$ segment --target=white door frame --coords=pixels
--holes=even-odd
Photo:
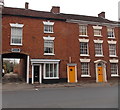
[[[40,64],[33,64],[32,67],[32,84],[34,84],[34,66],[39,66],[39,83],[42,83],[42,65]]]
[[[29,83],[29,61],[30,57],[28,55],[27,57],[27,83]]]
[[[98,80],[98,64],[101,63],[102,64],[103,72],[103,82],[107,82],[106,69],[106,64],[107,62],[102,60],[98,60],[93,63],[95,63],[96,73],[96,82],[100,82]]]

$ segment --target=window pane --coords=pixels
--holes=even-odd
[[[89,75],[89,64],[87,63],[81,63],[81,69],[82,75]]]
[[[53,41],[44,41],[44,53],[53,53],[53,49],[54,47]]]
[[[54,64],[54,77],[57,77],[57,64]]]
[[[46,77],[49,77],[49,64],[46,64]]]
[[[12,43],[17,44],[22,44],[22,28],[20,28],[12,27],[11,30],[11,39]]]
[[[114,37],[114,29],[110,28],[108,28],[107,32],[108,30],[108,37],[112,37],[110,38]]]
[[[94,35],[101,35],[101,30],[99,29],[94,29]]]
[[[80,31],[80,35],[87,35],[87,26],[81,26],[79,27]]]
[[[53,26],[51,25],[44,25],[44,32],[53,32]]]
[[[53,77],[53,64],[50,64],[50,77]]]
[[[109,54],[112,55],[116,55],[116,45],[114,44],[109,44]]]
[[[102,44],[100,43],[96,43],[95,46],[95,54],[98,55],[102,55]]]
[[[80,54],[88,54],[88,43],[84,42],[80,42]]]
[[[111,63],[111,74],[116,75],[118,74],[118,64],[113,63],[112,65]]]

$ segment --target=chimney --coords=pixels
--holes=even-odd
[[[102,12],[98,14],[98,17],[105,18],[105,12]]]
[[[52,6],[51,12],[55,14],[59,14],[60,12],[60,7],[58,6]]]
[[[29,3],[27,2],[25,2],[25,9],[28,9],[29,7]]]

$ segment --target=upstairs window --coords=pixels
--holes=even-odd
[[[54,55],[54,41],[55,37],[51,37],[50,36],[46,37],[43,37],[44,41],[44,55]]]
[[[22,45],[22,41],[23,31],[23,24],[11,24],[13,23],[10,24],[11,28],[11,45]]]
[[[87,26],[85,25],[80,25],[79,28],[80,36],[87,36]]]
[[[112,56],[116,56],[116,44],[109,44],[109,55]]]
[[[83,55],[88,55],[88,43],[86,42],[80,42],[80,54]]]
[[[93,26],[94,32],[94,36],[96,36],[101,37],[102,35],[101,36],[102,27],[100,26]]]
[[[115,38],[114,33],[114,29],[112,28],[108,28],[107,31],[108,36],[107,34],[108,38]]]
[[[53,29],[54,23],[54,22],[47,21],[46,23],[44,20],[43,25],[44,23],[44,33],[54,33]]]
[[[95,56],[103,56],[102,43],[95,43]]]

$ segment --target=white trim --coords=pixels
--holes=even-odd
[[[34,82],[34,65],[32,65],[32,85]]]
[[[117,73],[116,75],[112,74],[111,73],[111,77],[119,77],[119,75]]]
[[[79,39],[79,42],[89,42],[89,39]]]
[[[52,53],[44,53],[44,55],[49,55],[54,56],[56,54]]]
[[[46,77],[46,73],[45,75],[46,71],[45,73],[46,67],[46,63],[44,63],[44,68],[43,72],[44,70],[43,74],[44,72],[43,77],[45,79],[59,79],[59,63],[52,63],[53,64],[57,64],[57,76],[55,77]],[[50,64],[51,64],[51,63],[47,63]],[[53,69],[53,71],[54,71],[54,70]]]
[[[30,57],[28,55],[27,57],[27,83],[29,83],[29,61]]]
[[[88,54],[80,54],[80,56],[91,56]]]
[[[112,41],[108,41],[108,44],[116,44],[118,42],[116,41],[110,40]]]
[[[11,42],[10,45],[22,46],[22,43],[18,44],[19,43],[16,44]],[[11,40],[12,42],[12,37]]]
[[[87,35],[78,35],[81,37],[90,37]]]
[[[81,75],[81,77],[92,77],[89,75]]]
[[[42,65],[40,63],[39,70],[39,82],[41,85],[42,81]]]
[[[118,59],[113,59],[109,60],[110,62],[111,63],[118,63]]]
[[[119,57],[116,55],[109,55],[109,57]]]
[[[102,26],[93,26],[93,29],[102,29]]]
[[[11,28],[12,27],[23,28],[24,24],[12,23],[10,23]]]
[[[43,21],[43,24],[46,25],[54,25],[54,22],[47,21]]]
[[[52,42],[55,38],[56,37],[52,37],[48,36],[49,37],[43,37],[44,40],[52,40]]]
[[[30,62],[31,60],[31,64],[38,63],[57,63],[61,61],[57,59],[31,59]]]
[[[103,43],[103,40],[97,39],[98,40],[94,40],[94,43]]]
[[[90,62],[91,59],[80,59],[80,62]]]
[[[102,60],[97,60],[93,62],[96,63],[100,63],[98,62],[108,63],[106,61]]]
[[[104,55],[95,55],[95,57],[104,57]]]

